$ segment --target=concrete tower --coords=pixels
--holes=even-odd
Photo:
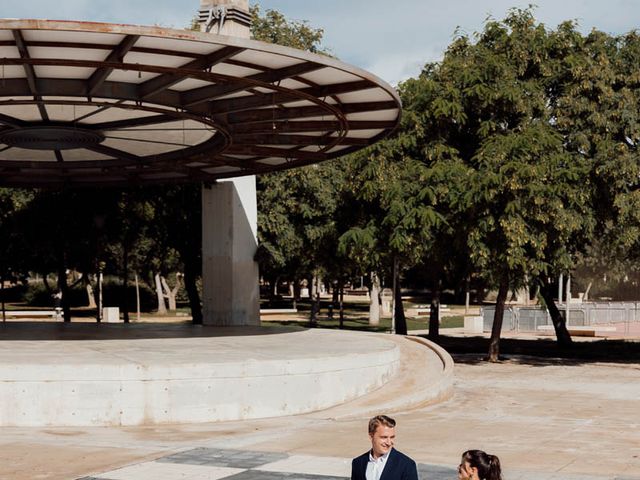
[[[257,248],[257,209],[255,176],[248,176],[204,186],[202,194],[203,202],[203,310],[204,324],[220,326],[259,325],[259,300],[258,265],[254,259]],[[202,31],[218,34],[249,38],[251,20],[247,0],[201,0],[199,16]]]

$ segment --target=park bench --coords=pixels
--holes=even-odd
[[[344,294],[350,296],[368,296],[370,292],[366,289],[348,289],[344,291]]]
[[[567,329],[570,335],[575,336],[595,337],[597,333],[615,332],[617,331],[616,327],[608,326],[568,326]],[[555,331],[553,325],[541,325],[537,327],[537,331]]]
[[[415,307],[408,310],[416,316],[423,316],[430,315],[431,309],[429,305],[419,305]],[[440,314],[447,313],[451,311],[447,305],[440,305]]]
[[[294,309],[260,309],[260,315],[263,316],[275,315],[284,314],[294,314],[298,312],[297,308],[292,308]]]
[[[43,317],[57,319],[61,318],[61,309],[56,310],[6,310],[4,315],[8,318],[38,318]]]

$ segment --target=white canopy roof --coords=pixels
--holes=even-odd
[[[110,24],[35,20],[0,20],[0,184],[39,186],[65,184],[90,185],[212,180],[295,167],[337,157],[374,143],[395,128],[400,118],[400,102],[393,88],[371,74],[328,57],[249,40],[183,30]]]

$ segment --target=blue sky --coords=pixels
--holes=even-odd
[[[615,34],[623,33],[640,27],[640,0],[431,0],[263,0],[250,2],[259,3],[263,9],[278,9],[291,19],[308,20],[312,26],[323,28],[325,32],[325,43],[339,59],[371,71],[392,84],[418,74],[422,66],[429,61],[438,60],[449,43],[456,28],[468,33],[481,30],[486,17],[503,18],[510,7],[525,7],[530,3],[536,3],[536,18],[552,28],[564,20],[577,20],[583,32],[594,28]],[[0,15],[10,18],[39,18],[84,20],[139,24],[155,24],[180,28],[185,27],[199,6],[199,0],[32,0],[12,1],[4,0]]]

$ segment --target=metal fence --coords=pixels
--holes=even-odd
[[[628,325],[640,322],[640,302],[611,302],[603,303],[587,302],[581,303],[570,303],[568,326],[591,326],[609,324],[624,324]],[[552,325],[551,317],[545,308],[534,306],[530,307],[520,306],[510,306],[505,307],[502,332],[536,332],[539,326]],[[487,306],[481,308],[484,330],[491,331],[495,310],[495,306]],[[563,317],[566,318],[566,308],[564,304],[557,304]]]

